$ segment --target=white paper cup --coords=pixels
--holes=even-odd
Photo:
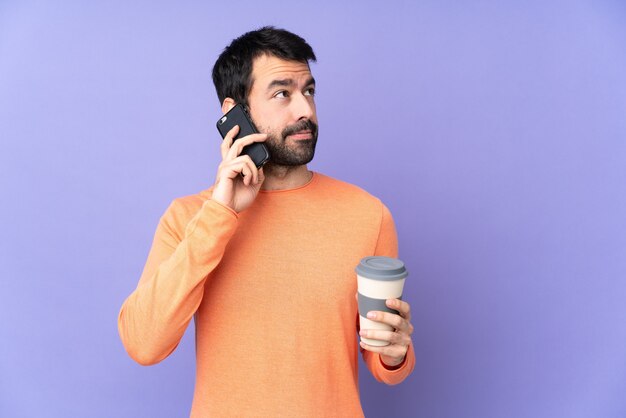
[[[401,298],[405,279],[408,273],[402,261],[394,258],[379,256],[370,256],[362,259],[356,269],[358,285],[358,297],[360,324],[360,329],[373,330],[394,330],[390,325],[370,320],[366,316],[369,311],[383,311],[398,314],[398,311],[386,307],[386,299]],[[361,337],[362,342],[374,346],[385,346],[390,342]]]

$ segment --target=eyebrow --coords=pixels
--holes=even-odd
[[[274,80],[268,85],[267,90],[271,90],[276,87],[286,87],[291,86],[295,84],[295,81],[292,79],[276,79],[278,80]],[[305,86],[315,85],[315,78],[311,77],[306,81]]]

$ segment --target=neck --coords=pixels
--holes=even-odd
[[[263,171],[265,178],[261,188],[263,190],[281,190],[297,188],[309,182],[312,176],[312,172],[309,172],[306,165],[294,166],[281,166],[268,163],[263,167]]]

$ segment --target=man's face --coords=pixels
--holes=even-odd
[[[314,100],[315,82],[311,74],[308,64],[295,61],[288,61],[269,55],[263,55],[253,60],[252,78],[253,82],[248,98],[250,114],[256,126],[260,132],[269,134],[265,143],[270,153],[270,162],[277,165],[294,166],[306,164],[313,159],[317,138],[317,121],[315,104]]]

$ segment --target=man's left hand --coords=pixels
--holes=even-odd
[[[411,320],[410,307],[409,303],[398,299],[388,299],[385,304],[390,308],[398,311],[400,315],[387,312],[375,311],[370,311],[367,316],[368,319],[378,322],[384,323],[392,327],[392,331],[374,330],[359,330],[362,337],[384,341],[388,341],[390,344],[382,347],[369,345],[361,341],[360,346],[364,349],[372,352],[379,353],[384,364],[388,366],[393,367],[400,365],[404,359],[411,343],[411,338],[414,328],[410,321]]]

